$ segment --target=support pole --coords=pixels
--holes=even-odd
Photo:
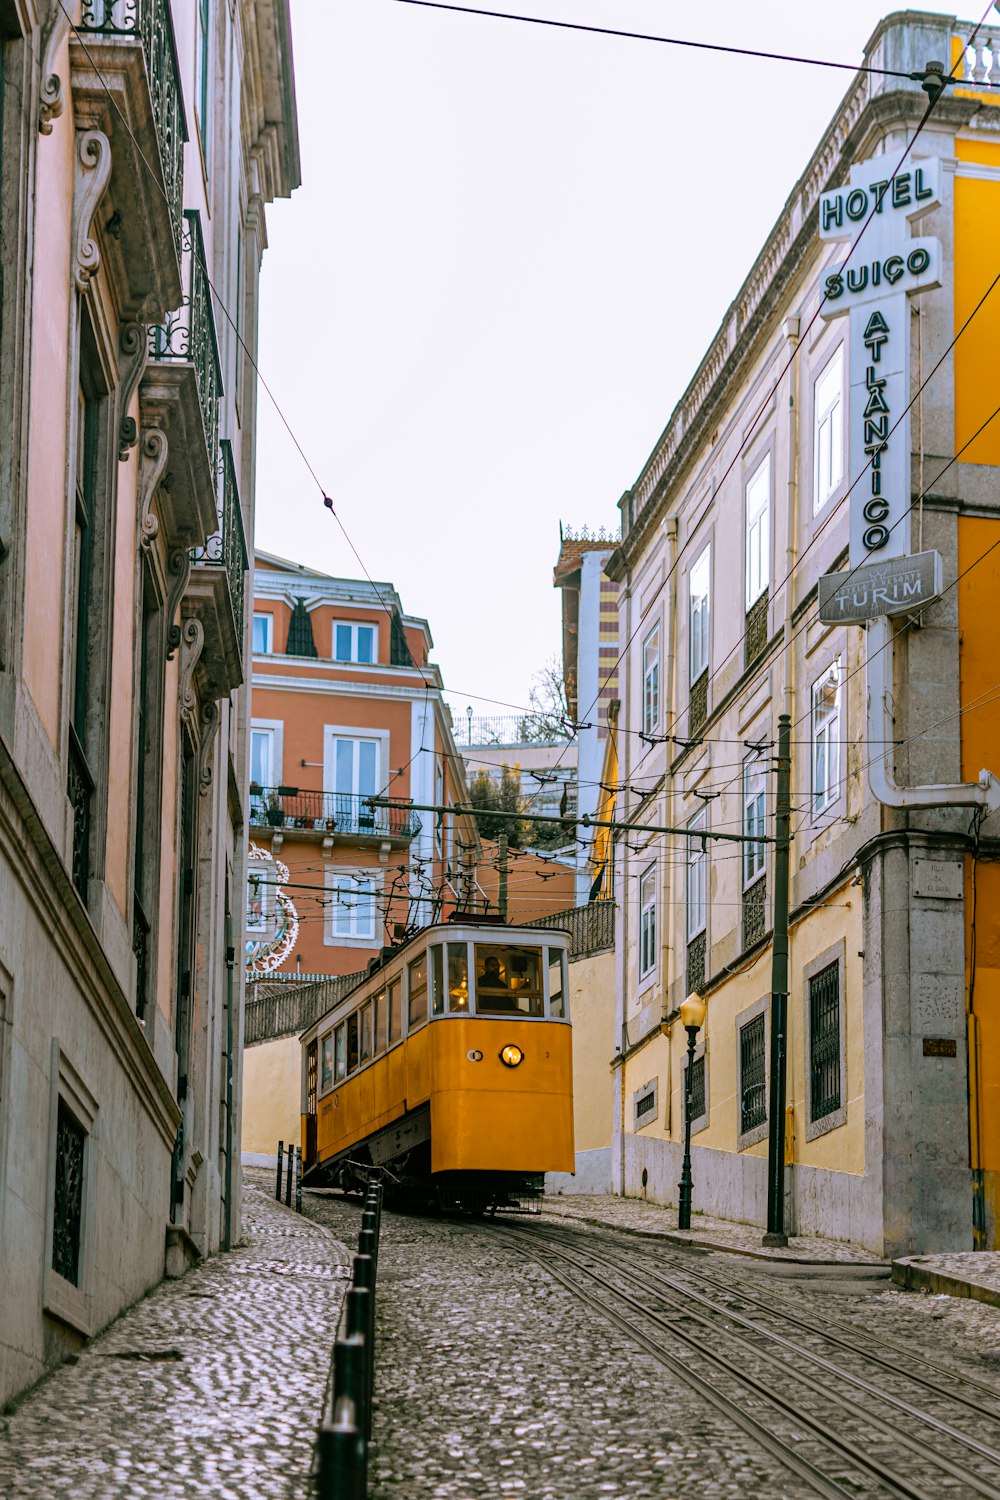
[[[775,843],[771,991],[767,1231],[763,1238],[764,1246],[778,1247],[787,1245],[784,1219],[785,1119],[787,1084],[787,1049],[789,881],[791,822],[790,775],[790,715],[779,715]]]
[[[498,908],[500,917],[503,922],[507,922],[508,908],[508,897],[507,893],[508,877],[508,836],[505,832],[501,832],[498,837]]]
[[[280,1203],[282,1195],[283,1165],[284,1159],[284,1141],[280,1139],[278,1143],[277,1158],[276,1183],[275,1194],[276,1201]]]

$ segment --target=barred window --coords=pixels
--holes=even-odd
[[[741,1027],[739,1037],[741,1134],[747,1133],[766,1122],[765,1013],[761,1013]]]
[[[703,1054],[691,1064],[690,1087],[690,1118],[692,1122],[701,1118],[706,1112],[707,1105],[706,1098],[705,1058]]]
[[[810,1042],[810,1094],[812,1119],[816,1120],[835,1112],[841,1105],[840,972],[836,961],[809,978]]]
[[[80,1285],[80,1274],[86,1133],[60,1096],[58,1103],[53,1218],[52,1267],[59,1275],[74,1285]]]

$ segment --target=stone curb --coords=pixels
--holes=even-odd
[[[689,1236],[677,1231],[646,1230],[576,1214],[549,1214],[550,1220],[577,1222],[637,1237],[767,1261],[778,1261],[792,1264],[822,1267],[857,1267],[875,1269],[888,1269],[890,1261],[873,1259],[865,1261],[838,1259],[824,1259],[780,1253],[764,1249],[756,1250]]]
[[[938,1270],[921,1263],[921,1258],[902,1258],[892,1261],[892,1281],[894,1285],[908,1291],[924,1291],[935,1294],[974,1300],[990,1305],[1000,1307],[1000,1289]]]

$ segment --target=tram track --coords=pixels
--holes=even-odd
[[[992,1408],[866,1350],[840,1333],[757,1297],[739,1282],[728,1284],[690,1265],[690,1254],[673,1247],[658,1253],[658,1265],[649,1265],[651,1251],[603,1234],[536,1225],[502,1226],[492,1231],[540,1265],[573,1296],[585,1303],[742,1429],[816,1493],[828,1496],[899,1496],[914,1500],[936,1500],[943,1483],[952,1493],[1000,1500],[1000,1450],[955,1425],[957,1405],[965,1422],[972,1417],[996,1426],[1000,1418],[1000,1392],[915,1356],[917,1362],[990,1397]],[[886,1385],[885,1376],[905,1387],[918,1387],[923,1407]],[[788,1335],[790,1328],[827,1347],[824,1353]],[[843,1354],[867,1371],[845,1367]],[[664,1254],[669,1260],[670,1276],[661,1268]],[[777,1319],[782,1331],[765,1325]]]

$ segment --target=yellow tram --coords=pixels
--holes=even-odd
[[[427,927],[399,948],[385,949],[359,984],[302,1035],[303,1179],[313,1186],[359,1187],[374,1172],[383,1177],[389,1189],[471,1212],[514,1205],[541,1192],[541,1173],[574,1171],[571,1034],[567,964],[568,936],[561,931],[452,923]]]

